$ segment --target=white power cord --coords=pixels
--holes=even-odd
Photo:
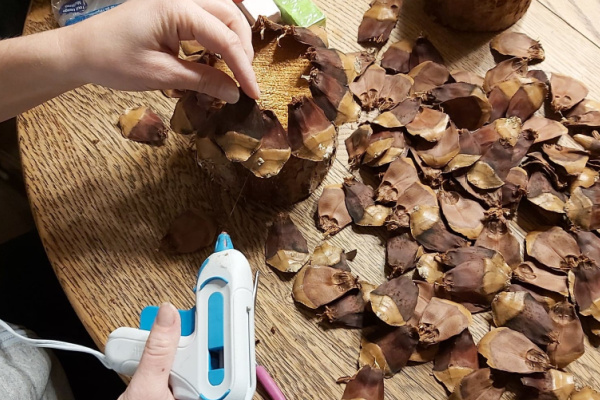
[[[90,354],[99,359],[106,368],[112,369],[104,354],[96,350],[83,346],[66,342],[51,340],[34,339],[23,336],[13,330],[7,323],[0,319],[0,326],[13,335],[18,340],[29,345],[36,347],[58,349],[58,350],[75,351]]]

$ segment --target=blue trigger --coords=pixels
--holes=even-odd
[[[181,336],[187,336],[191,335],[194,331],[195,323],[195,314],[196,306],[188,310],[178,310],[181,318]],[[143,330],[150,331],[154,322],[159,309],[159,307],[155,306],[147,306],[142,310],[140,318],[140,329]]]

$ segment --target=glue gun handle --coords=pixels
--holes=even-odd
[[[112,369],[121,374],[129,376],[133,375],[138,365],[144,350],[145,344],[149,335],[149,331],[145,331],[132,328],[122,327],[114,331],[110,334],[106,345],[105,352],[106,358]]]
[[[139,364],[147,340],[150,332],[133,328],[123,327],[119,328],[109,335],[105,351],[107,361],[113,370],[123,375],[132,376],[135,372]],[[175,398],[179,400],[198,400],[200,392],[177,372],[172,370],[170,374],[169,382]]]

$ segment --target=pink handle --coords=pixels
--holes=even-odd
[[[286,400],[284,395],[268,372],[263,366],[257,365],[256,372],[258,380],[272,400]]]

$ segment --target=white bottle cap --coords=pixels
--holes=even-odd
[[[246,17],[250,25],[254,25],[260,15],[264,16],[271,20],[278,23],[281,19],[281,14],[279,9],[276,5],[272,0],[245,0],[241,2],[236,2],[237,5]]]

